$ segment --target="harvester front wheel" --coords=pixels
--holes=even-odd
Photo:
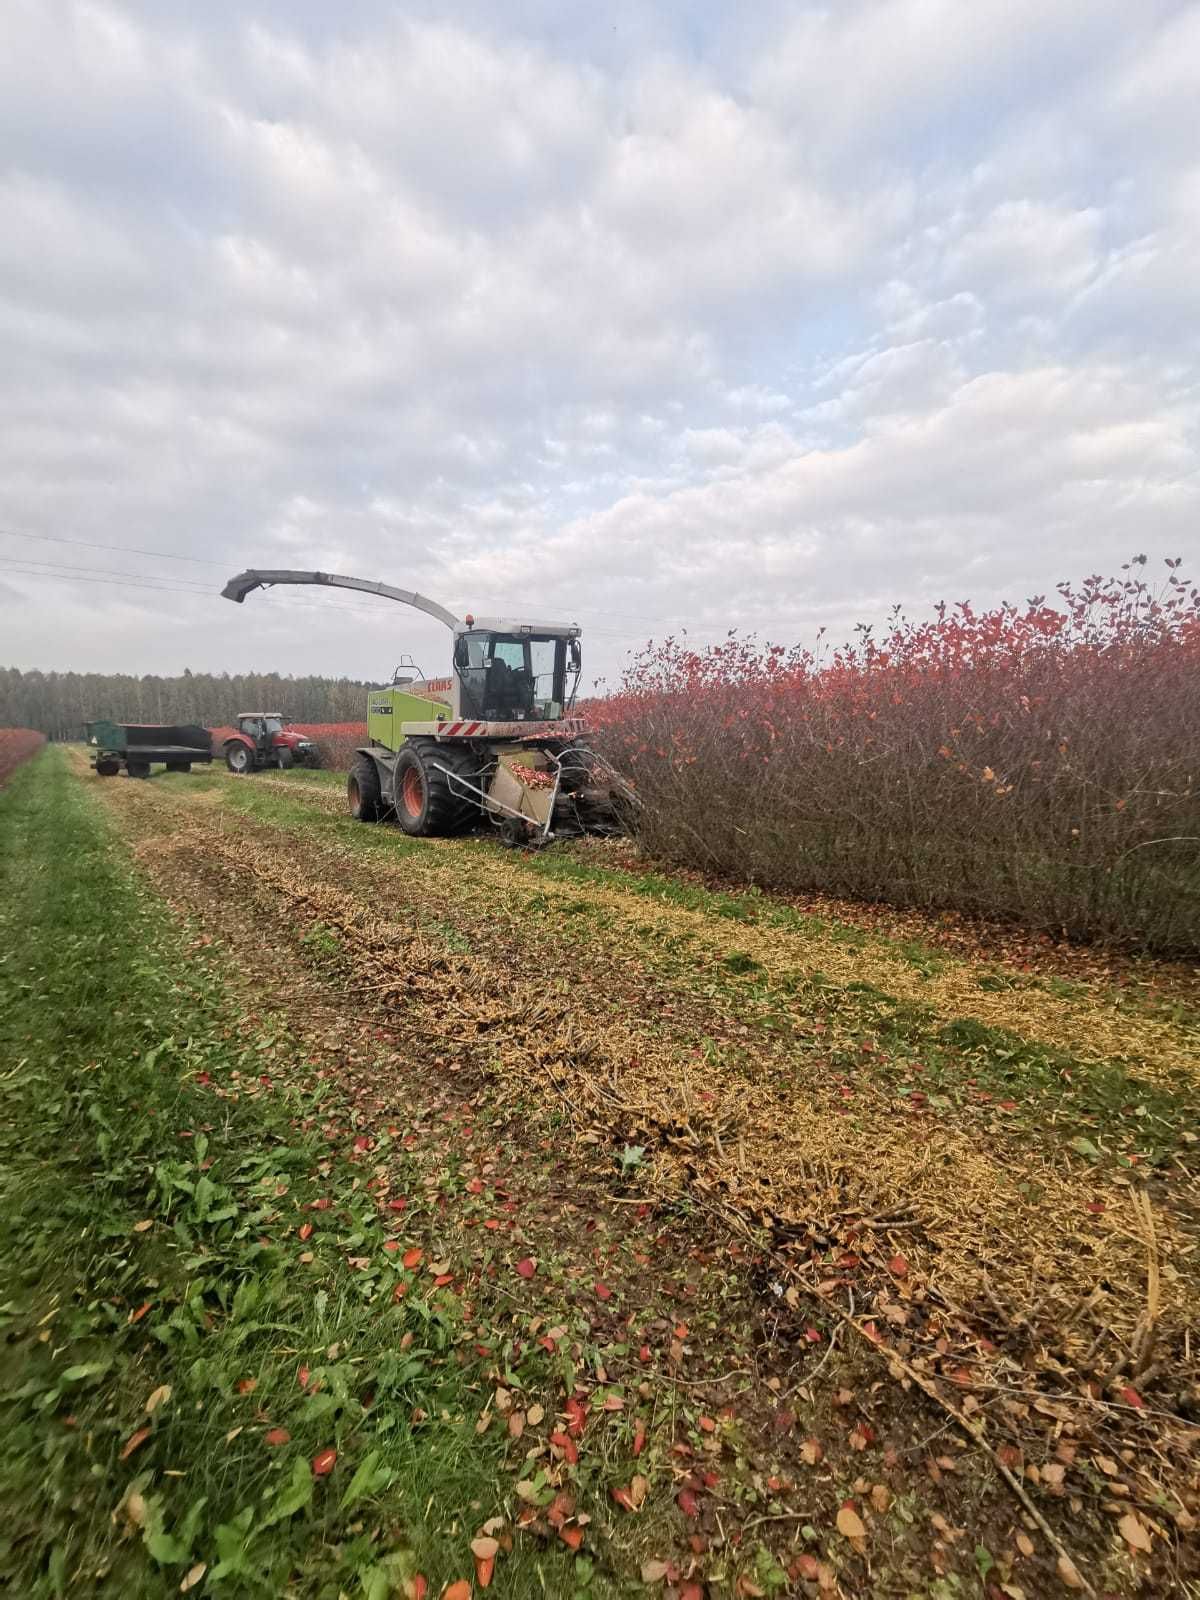
[[[374,761],[364,756],[356,759],[348,775],[347,792],[350,814],[356,820],[364,822],[378,821],[384,808],[379,773]]]
[[[477,765],[469,752],[439,745],[425,751],[411,741],[405,744],[398,755],[393,775],[393,803],[397,820],[403,831],[414,837],[445,836],[460,833],[479,817],[479,807],[468,792],[451,782],[450,772],[463,771],[465,775]]]

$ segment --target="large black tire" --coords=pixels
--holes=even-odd
[[[255,760],[253,752],[242,742],[230,739],[224,746],[225,761],[229,770],[240,775],[247,774],[255,770]]]
[[[483,763],[468,749],[409,740],[401,749],[394,768],[392,799],[397,821],[404,832],[415,837],[449,836],[463,832],[479,820],[481,807],[470,793],[453,784],[448,772],[460,772],[478,786],[477,770]]]
[[[347,795],[350,813],[353,818],[362,822],[377,822],[385,809],[379,772],[375,762],[369,756],[358,756],[350,769],[347,781]]]
[[[117,775],[120,769],[120,761],[114,757],[98,757],[95,762],[95,771],[99,777],[109,777]]]
[[[290,770],[295,764],[294,752],[288,747],[281,747],[275,752],[278,768],[282,771]]]
[[[166,770],[170,772],[176,772],[189,773],[191,770],[191,761],[176,760],[166,762]]]
[[[126,761],[126,767],[127,774],[130,778],[149,779],[151,768],[149,763],[130,760]]]

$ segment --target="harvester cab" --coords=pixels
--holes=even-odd
[[[316,767],[319,759],[316,747],[311,740],[294,728],[289,720],[278,712],[239,712],[236,731],[224,742],[224,755],[229,770],[237,774],[246,774],[267,766],[286,770],[297,764]]]
[[[572,713],[581,670],[580,627],[573,623],[533,622],[503,617],[459,619],[433,600],[380,582],[317,572],[248,570],[227,582],[222,594],[239,603],[254,589],[279,584],[311,584],[359,590],[413,606],[442,621],[453,633],[449,674],[427,680],[407,657],[388,686],[370,692],[367,707],[368,744],[358,750],[347,782],[350,811],[358,820],[373,821],[392,814],[405,832],[416,836],[460,833],[487,819],[509,843],[539,842],[561,833],[617,831],[609,776],[585,743],[585,723]]]

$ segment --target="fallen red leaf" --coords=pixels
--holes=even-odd
[[[471,1600],[471,1586],[468,1580],[460,1580],[451,1584],[444,1590],[442,1600]]]
[[[406,1209],[407,1201],[405,1197],[398,1197],[391,1199],[388,1203],[388,1209],[394,1212],[401,1212]]]
[[[314,1231],[314,1225],[310,1222],[306,1222],[298,1229],[298,1236],[301,1241],[306,1241],[311,1237]]]
[[[150,1435],[151,1429],[146,1427],[136,1431],[126,1442],[120,1453],[120,1460],[124,1461],[138,1449]]]
[[[612,1292],[604,1282],[598,1280],[594,1286],[597,1297],[603,1301],[609,1300],[612,1296]]]
[[[419,1247],[414,1247],[406,1251],[402,1259],[403,1266],[410,1269],[419,1264],[423,1257],[423,1250]]]
[[[303,1364],[298,1368],[297,1375],[297,1381],[302,1388],[307,1388],[310,1380],[310,1370],[308,1366]]]
[[[326,1476],[332,1471],[337,1459],[337,1451],[333,1448],[326,1448],[312,1458],[311,1466],[314,1477],[321,1477]]]
[[[428,1588],[428,1581],[422,1574],[418,1574],[413,1577],[410,1586],[410,1600],[425,1600]]]
[[[268,1431],[264,1436],[264,1441],[268,1446],[275,1447],[282,1446],[290,1441],[290,1433],[282,1427],[277,1427]]]
[[[559,1449],[562,1453],[563,1457],[572,1466],[578,1462],[578,1449],[572,1439],[562,1432],[554,1432],[549,1437],[549,1443]]]
[[[632,1445],[632,1453],[635,1457],[640,1455],[645,1445],[645,1429],[643,1424],[639,1422],[636,1427]]]
[[[535,1275],[536,1269],[536,1263],[532,1258],[526,1257],[516,1263],[515,1269],[519,1276],[526,1280],[530,1279]]]
[[[128,1320],[131,1325],[141,1320],[147,1313],[151,1307],[151,1302],[146,1302],[135,1310],[131,1312]]]
[[[452,1282],[452,1274],[448,1273],[444,1273],[438,1275],[434,1280],[434,1287],[444,1287]]]
[[[565,1404],[564,1411],[568,1419],[567,1432],[573,1437],[578,1438],[582,1433],[588,1413],[588,1406],[572,1396]]]
[[[574,1552],[578,1551],[583,1542],[584,1534],[582,1528],[575,1526],[565,1526],[559,1529],[559,1536],[569,1549]]]
[[[695,1519],[699,1514],[699,1507],[695,1496],[691,1490],[682,1489],[677,1497],[677,1504],[685,1516]]]
[[[474,1178],[467,1183],[467,1191],[472,1194],[477,1195],[483,1192],[484,1185],[479,1178]]]
[[[236,1389],[239,1394],[248,1394],[254,1392],[257,1386],[257,1380],[253,1378],[245,1378],[238,1381],[236,1385]]]
[[[495,1558],[491,1556],[487,1557],[475,1557],[476,1580],[481,1588],[486,1588],[490,1586],[494,1570]]]
[[[1138,1409],[1144,1409],[1144,1401],[1138,1392],[1130,1386],[1122,1386],[1119,1391],[1120,1396],[1124,1403]]]
[[[888,1265],[889,1271],[894,1275],[898,1277],[903,1277],[907,1275],[909,1269],[906,1258],[901,1254],[897,1254],[890,1258]]]

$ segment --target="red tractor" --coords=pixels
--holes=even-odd
[[[315,745],[278,712],[240,713],[237,718],[238,731],[227,739],[224,746],[226,765],[235,774],[247,774],[264,767],[276,767],[284,771],[298,764],[314,767],[319,766],[319,755]]]

